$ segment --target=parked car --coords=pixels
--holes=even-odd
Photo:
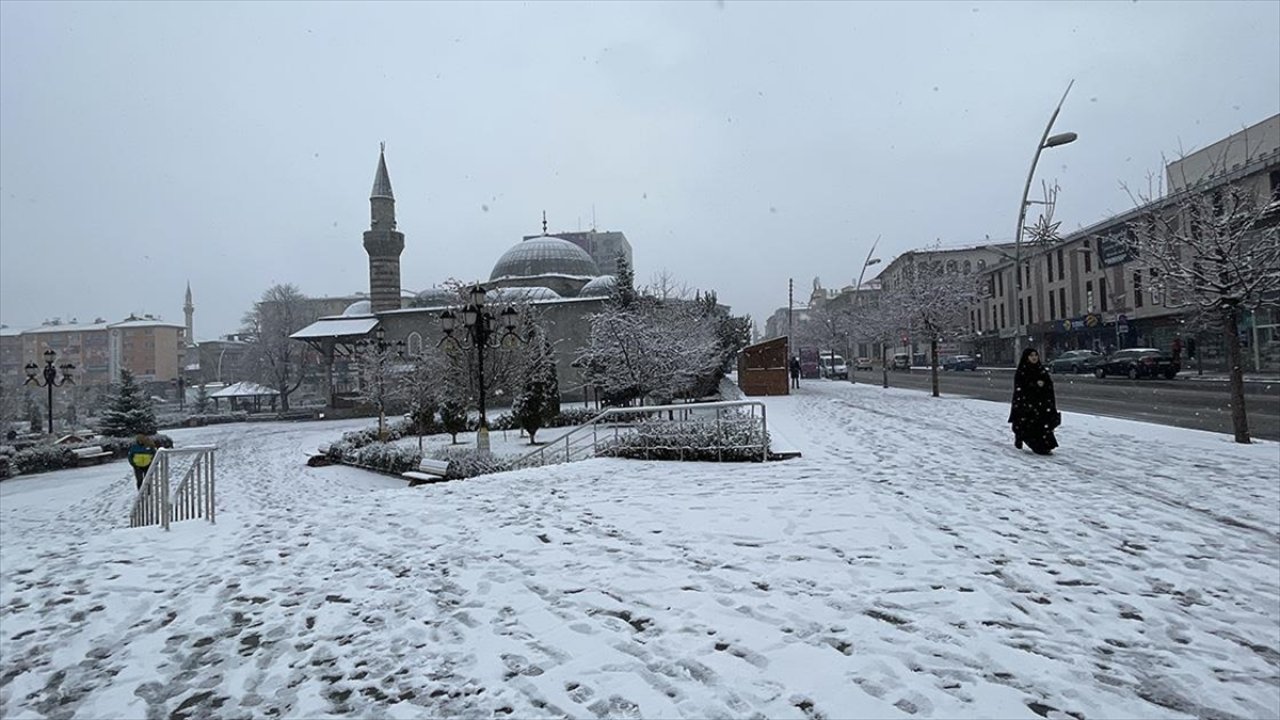
[[[911,365],[909,353],[898,353],[893,356],[891,368],[897,370],[909,370]]]
[[[833,356],[829,355],[821,355],[819,361],[822,376],[829,379],[848,379],[848,369],[843,357],[837,355]]]
[[[1164,377],[1170,379],[1174,378],[1181,368],[1179,363],[1174,361],[1171,354],[1152,348],[1131,348],[1118,351],[1099,363],[1095,368],[1094,373],[1097,378],[1104,378],[1109,375],[1118,375],[1136,379],[1143,377]]]
[[[941,365],[944,370],[949,370],[960,371],[964,370],[977,371],[977,360],[974,356],[968,355],[951,355],[943,357]]]
[[[1061,372],[1082,373],[1091,373],[1105,358],[1104,354],[1091,350],[1084,349],[1065,352],[1048,363],[1048,371],[1055,373]]]
[[[873,362],[871,358],[865,357],[856,358],[854,367],[855,371],[862,371],[864,370],[869,371],[873,370]]]

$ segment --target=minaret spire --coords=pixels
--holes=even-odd
[[[385,141],[380,146],[378,165],[370,198],[371,210],[371,229],[365,232],[363,242],[370,261],[370,293],[372,309],[374,313],[401,308],[400,265],[399,257],[404,247],[404,235],[396,230],[395,201],[385,159]]]
[[[193,320],[194,308],[192,294],[189,280],[188,279],[186,288],[184,305],[186,342],[187,346],[193,346],[195,342],[193,328]]]
[[[547,230],[548,228],[546,216],[546,212],[544,209],[542,212],[542,233],[545,237],[547,234]]]

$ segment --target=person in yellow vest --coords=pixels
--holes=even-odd
[[[140,433],[135,439],[135,443],[128,450],[128,460],[135,473],[137,489],[140,490],[144,478],[156,452],[155,445],[151,438]]]

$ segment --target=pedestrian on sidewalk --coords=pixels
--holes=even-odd
[[[1053,430],[1062,422],[1057,408],[1052,378],[1040,360],[1038,352],[1033,348],[1026,348],[1023,353],[1015,374],[1014,389],[1009,418],[1015,438],[1014,445],[1020,450],[1025,443],[1035,454],[1048,455],[1058,446]]]
[[[140,491],[144,479],[156,452],[154,441],[148,435],[138,434],[135,439],[135,443],[128,449],[128,461],[134,471],[137,488]]]
[[[789,368],[792,388],[799,388],[799,383],[801,372],[801,364],[799,358],[793,356],[790,362]]]

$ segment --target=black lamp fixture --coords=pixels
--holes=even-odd
[[[58,353],[51,348],[44,351],[43,355],[45,362],[43,369],[33,362],[28,362],[24,367],[27,378],[24,384],[33,384],[39,387],[46,387],[48,391],[48,434],[53,435],[53,388],[68,384],[75,384],[72,375],[76,367],[70,363],[65,363],[56,368],[54,364]],[[60,369],[62,374],[59,379],[58,375]]]
[[[459,316],[449,309],[444,310],[440,315],[441,328],[444,335],[440,342],[450,341],[457,347],[464,349],[476,348],[477,357],[480,428],[477,434],[477,445],[482,450],[488,450],[488,427],[486,411],[486,394],[484,374],[484,352],[486,347],[498,348],[509,337],[525,342],[516,331],[520,313],[511,305],[507,305],[496,317],[485,303],[487,288],[477,283],[467,291],[468,304],[460,310],[462,327],[458,327]],[[452,334],[459,329],[464,331],[460,338]]]

